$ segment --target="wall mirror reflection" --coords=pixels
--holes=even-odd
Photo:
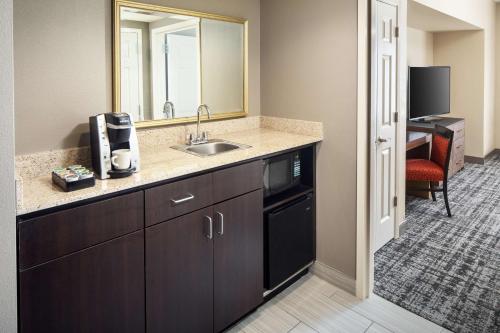
[[[114,24],[114,111],[130,113],[138,127],[156,126],[165,124],[195,121],[198,105],[205,104],[209,106],[214,119],[245,116],[247,112],[247,22],[241,19],[124,1],[116,0]]]

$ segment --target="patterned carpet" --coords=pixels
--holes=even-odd
[[[449,185],[449,197],[453,218],[447,218],[442,195],[437,193],[437,202],[411,197],[407,197],[407,229],[399,239],[392,241],[375,253],[375,280],[374,293],[406,309],[438,324],[454,332],[463,332],[500,333],[500,153],[487,160],[485,165],[466,164],[465,169],[451,179]]]

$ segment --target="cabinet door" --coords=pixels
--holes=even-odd
[[[48,332],[52,333],[59,332],[145,332],[144,301],[144,231],[139,231],[35,267],[19,272],[20,332]]]
[[[214,206],[214,296],[214,328],[217,333],[259,305],[263,300],[263,201],[262,190],[258,190]]]
[[[167,333],[196,332],[202,333],[213,331],[213,239],[209,238],[210,231],[209,219],[212,215],[212,209],[208,208],[150,227],[146,229],[146,305],[147,331]]]

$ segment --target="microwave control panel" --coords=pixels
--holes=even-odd
[[[300,154],[298,153],[294,156],[293,165],[293,177],[295,178],[300,177],[301,173],[301,165]]]

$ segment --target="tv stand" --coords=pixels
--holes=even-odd
[[[454,131],[454,139],[451,156],[449,171],[449,177],[453,176],[454,174],[463,169],[464,165],[465,129],[465,120],[462,118],[436,117],[432,119],[424,122],[416,121],[407,121],[407,131],[432,133],[436,124],[445,127]]]
[[[414,120],[410,120],[409,123],[413,123],[420,124],[424,123],[425,124],[434,124],[438,123],[444,119],[446,118],[434,117],[423,117],[425,118],[421,118]]]

